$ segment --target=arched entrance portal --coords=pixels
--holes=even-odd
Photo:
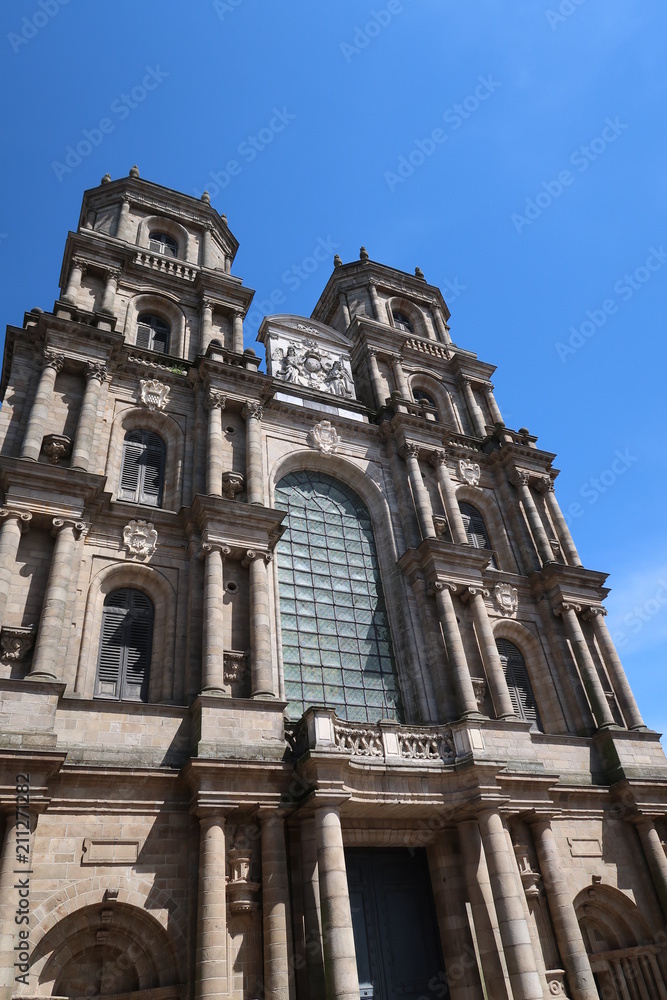
[[[660,947],[636,906],[621,891],[605,886],[596,886],[582,892],[575,900],[575,907],[601,1000],[667,1000],[667,957],[664,946]]]

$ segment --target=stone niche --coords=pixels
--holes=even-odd
[[[323,324],[296,316],[272,316],[265,319],[260,328],[258,339],[265,345],[267,371],[272,377],[285,383],[286,392],[308,389],[329,394],[338,402],[357,399],[351,368],[349,343],[338,332]]]

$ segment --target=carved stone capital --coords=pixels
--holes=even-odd
[[[254,419],[261,421],[263,417],[263,406],[261,402],[257,400],[247,400],[242,410],[242,416],[244,420]]]
[[[222,555],[223,561],[231,554],[231,548],[223,543],[209,540],[208,539],[201,544],[201,556],[205,558],[207,556],[212,552],[217,551]]]
[[[210,410],[218,408],[222,410],[225,409],[226,403],[226,396],[218,390],[213,389],[209,389],[204,401],[204,404],[207,410]]]
[[[122,268],[118,267],[108,267],[105,271],[107,281],[113,281],[118,282],[122,274]]]
[[[484,392],[488,395],[492,394],[494,390],[494,385],[489,382],[485,383],[482,383],[482,388]]]
[[[44,368],[52,367],[57,372],[61,371],[64,365],[65,361],[64,355],[56,353],[49,349],[44,352]]]
[[[480,595],[485,599],[490,596],[490,591],[482,586],[478,585],[471,585],[463,588],[461,592],[461,599],[465,602],[478,595]]]
[[[470,376],[465,375],[461,375],[459,379],[459,385],[465,386],[472,387],[473,381]]]
[[[245,556],[242,561],[242,566],[246,568],[253,562],[262,558],[267,565],[271,562],[273,557],[272,554],[266,551],[256,550],[247,550]]]
[[[557,616],[562,616],[566,613],[573,611],[577,614],[581,611],[581,606],[578,604],[570,602],[562,602],[554,608],[554,614]]]
[[[413,443],[406,443],[404,450],[404,458],[413,457],[418,459],[420,454],[420,445]]]
[[[447,466],[447,452],[444,448],[430,453],[429,460],[430,464],[437,468],[439,466]]]
[[[215,304],[211,299],[205,298],[201,301],[202,310],[208,310],[213,311]]]
[[[583,611],[582,618],[588,621],[592,621],[598,618],[602,618],[608,615],[607,609],[600,606],[590,606]]]
[[[108,379],[110,372],[108,364],[103,362],[87,362],[86,367],[85,376],[87,380],[95,379],[102,383]]]
[[[458,589],[458,585],[449,581],[435,580],[430,586],[428,591],[430,595],[447,590],[456,595]]]
[[[0,525],[9,521],[9,520],[16,519],[22,533],[28,530],[33,516],[30,512],[18,510],[11,508],[0,508]]]
[[[510,481],[516,488],[525,487],[530,487],[531,477],[530,473],[522,470],[515,469],[510,475]]]
[[[85,522],[75,520],[66,518],[59,518],[57,517],[52,520],[52,527],[51,534],[54,538],[64,529],[69,528],[73,530],[74,536],[77,541],[83,534],[87,533],[88,527]]]
[[[368,345],[365,350],[365,353],[368,358],[376,358],[378,354],[378,350],[376,347]]]
[[[86,272],[88,267],[88,263],[80,257],[73,257],[71,263],[72,268],[76,268],[80,270],[82,277]]]
[[[538,476],[533,477],[532,484],[537,491],[541,493],[545,493],[553,489],[553,484],[551,478],[548,476]]]

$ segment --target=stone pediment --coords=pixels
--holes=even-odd
[[[268,374],[294,388],[303,388],[329,393],[340,400],[356,398],[350,360],[350,346],[348,341],[335,330],[322,323],[296,316],[281,315],[268,317],[262,323],[258,338],[265,345],[267,370]]]

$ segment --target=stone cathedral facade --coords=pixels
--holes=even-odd
[[[78,228],[68,236],[54,311],[32,310],[6,334],[0,416],[0,763],[4,834],[0,859],[0,990],[2,998],[106,996],[124,1000],[432,1000],[450,995],[453,1000],[667,1000],[667,764],[657,734],[646,729],[604,621],[605,574],[583,567],[554,493],[554,459],[530,432],[506,427],[493,395],[492,366],[451,341],[446,302],[418,269],[409,275],[367,258],[335,264],[311,317],[271,315],[260,326],[267,367],[243,341],[243,319],[254,293],[232,272],[238,242],[211,204],[143,180],[136,169],[85,193]]]

